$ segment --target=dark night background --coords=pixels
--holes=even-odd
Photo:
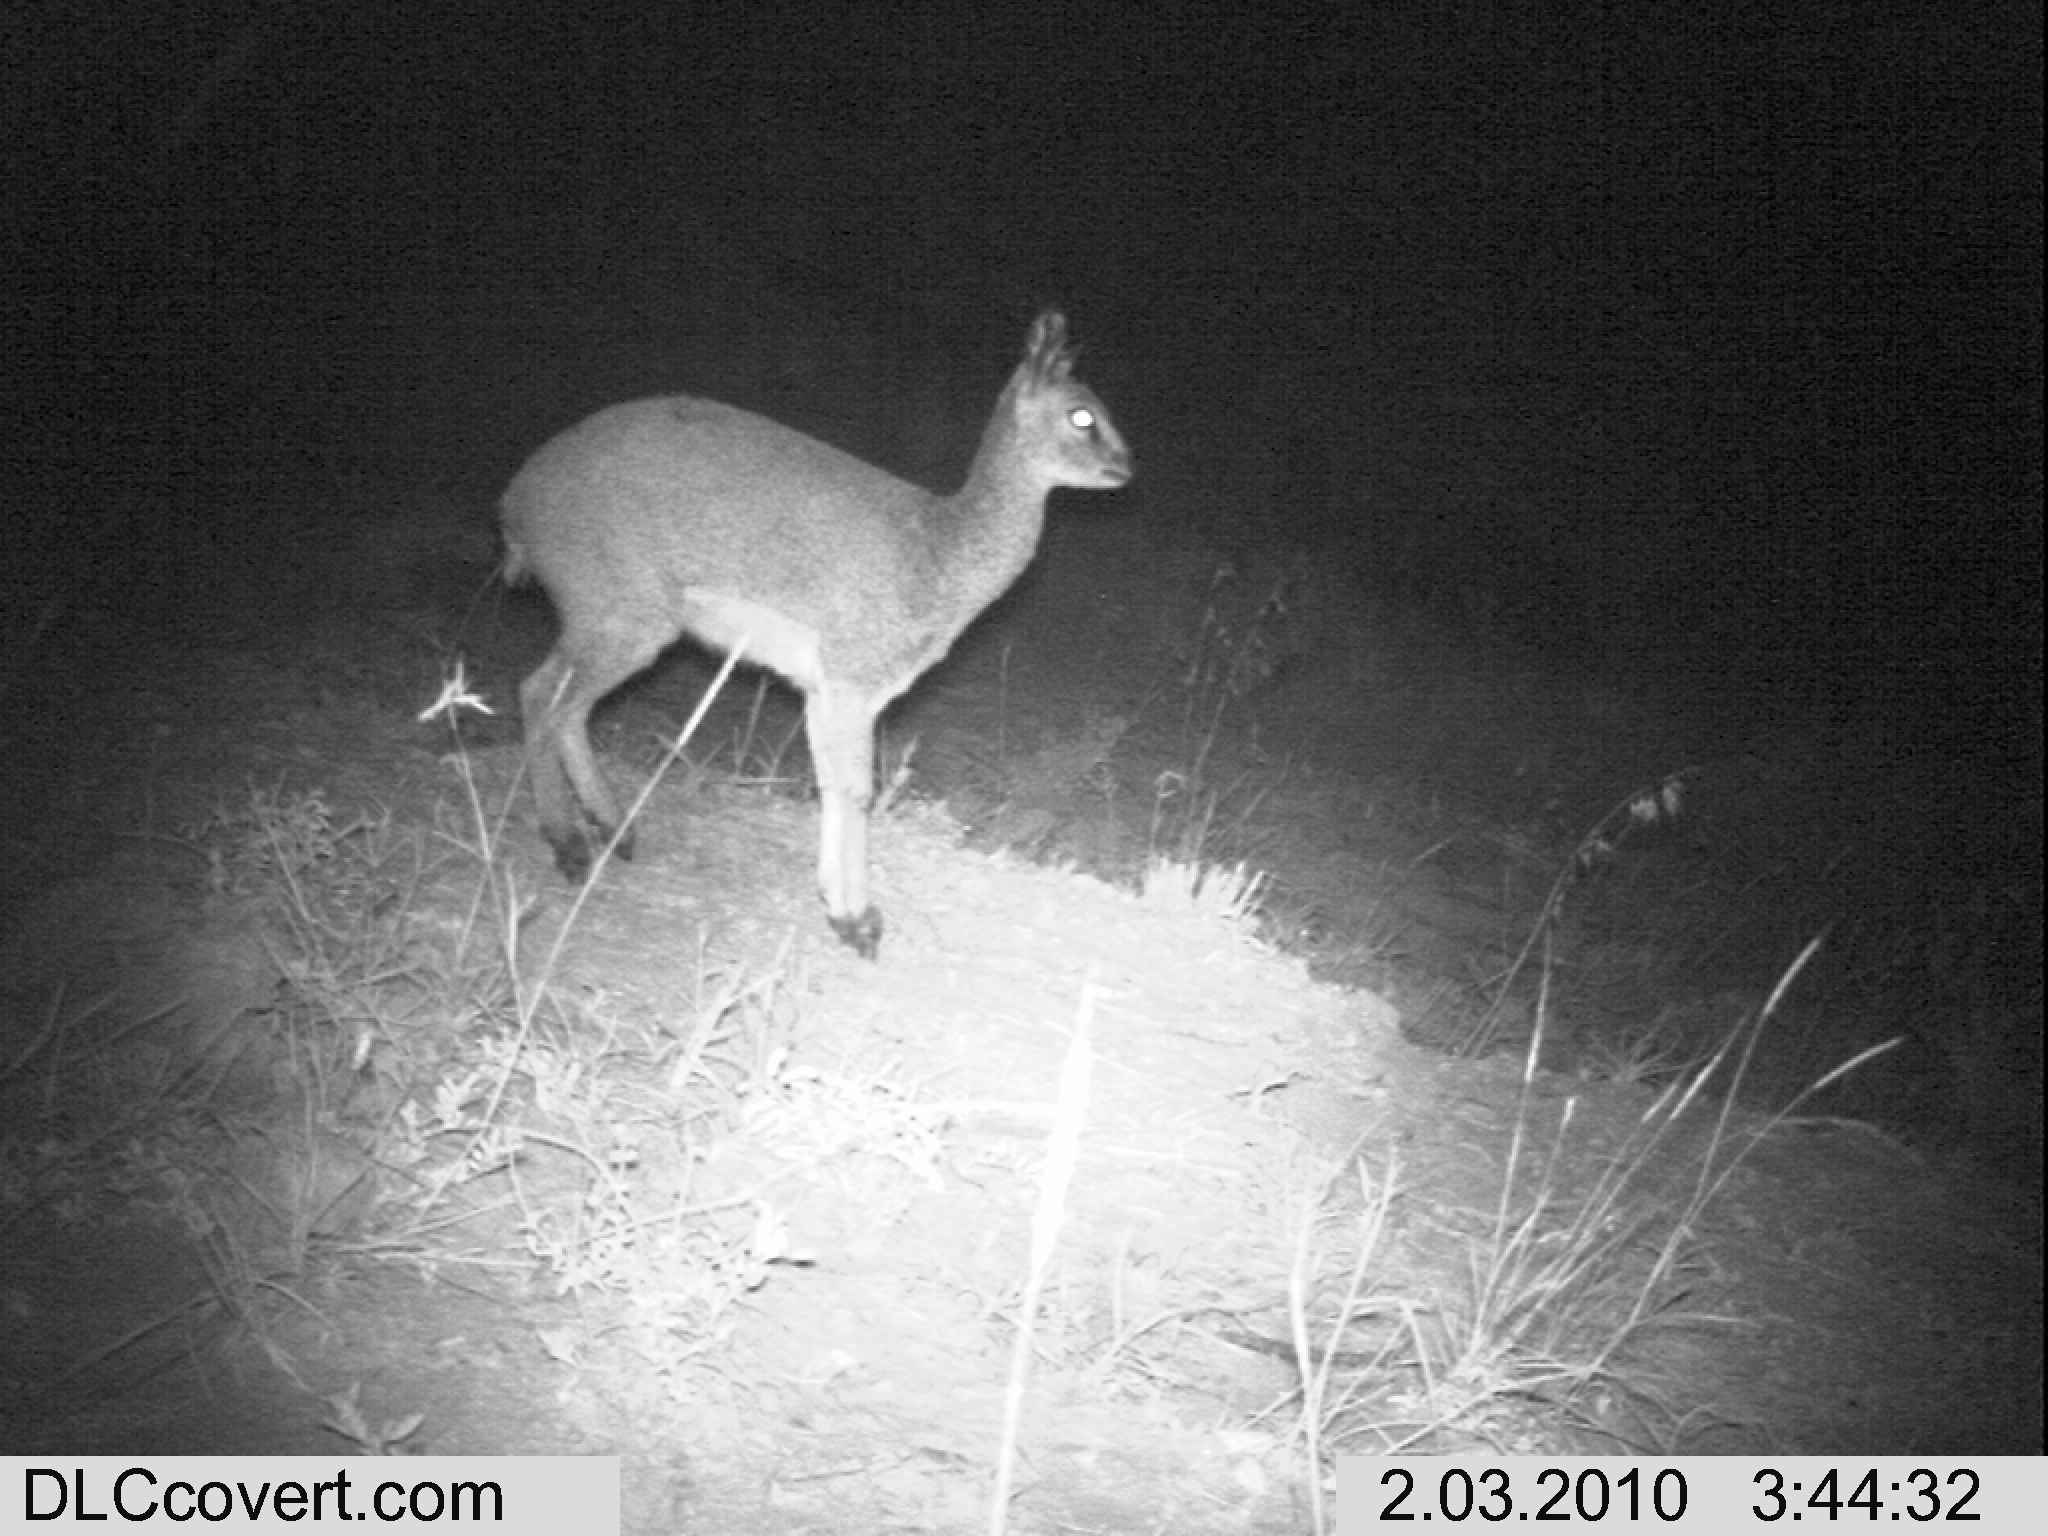
[[[1222,418],[1290,493],[1242,510],[1247,533],[1326,541],[1373,576],[1476,587],[1532,637],[1725,676],[1819,674],[1840,707],[1883,713],[1952,754],[2003,759],[2039,738],[2040,264],[2039,10],[2029,5],[1359,6],[1350,17],[1117,4],[980,13],[837,7],[131,7],[10,22],[7,147],[13,190],[17,517],[59,518],[76,548],[79,483],[202,499],[258,456],[289,460],[331,398],[350,326],[402,291],[515,330],[527,303],[675,295],[741,264],[913,349],[926,303],[1014,320],[1042,296],[1067,302],[1154,465],[1180,411]],[[1516,440],[1518,472],[1424,485],[1373,451],[1385,419],[1434,411],[1449,475],[1460,445]],[[1422,359],[1460,390],[1403,391]],[[450,367],[447,393],[482,400],[481,380]]]

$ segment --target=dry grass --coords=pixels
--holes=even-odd
[[[1390,1208],[1403,1196],[1394,1162],[1376,1179],[1360,1157],[1352,1162],[1359,1187],[1349,1265],[1333,1270],[1318,1265],[1325,1201],[1317,1201],[1299,1224],[1288,1311],[1299,1377],[1300,1439],[1317,1499],[1316,1530],[1325,1528],[1320,1499],[1331,1484],[1330,1454],[1343,1447],[1383,1454],[1487,1443],[1495,1454],[1525,1454],[1531,1447],[1505,1439],[1521,1416],[1499,1412],[1538,1404],[1589,1439],[1637,1454],[1679,1455],[1687,1437],[1713,1419],[1712,1406],[1686,1402],[1657,1374],[1643,1345],[1658,1331],[1730,1328],[1739,1320],[1702,1306],[1703,1219],[1754,1147],[1792,1120],[1801,1105],[1899,1043],[1871,1046],[1826,1072],[1780,1111],[1758,1118],[1737,1108],[1742,1083],[1762,1033],[1819,946],[1815,940],[1789,965],[1762,1010],[1729,1033],[1711,1059],[1671,1084],[1643,1113],[1634,1136],[1605,1154],[1577,1144],[1571,1099],[1547,1134],[1540,1130],[1535,1091],[1541,1031],[1525,1058],[1522,1096],[1494,1209],[1466,1253],[1463,1292],[1441,1307],[1399,1292],[1369,1294]],[[1370,1323],[1366,1347],[1346,1353],[1347,1332]],[[1340,1358],[1350,1362],[1334,1388],[1331,1367]],[[1315,1307],[1315,1296],[1339,1297],[1335,1306]]]
[[[295,1091],[258,1114],[278,1177],[256,1188],[238,1175],[233,1122],[219,1112],[230,1064],[160,1080],[122,1116],[126,1163],[116,1168],[99,1139],[14,1173],[46,1193],[92,1178],[144,1190],[200,1238],[210,1292],[78,1360],[80,1374],[198,1308],[265,1340],[276,1307],[312,1311],[307,1282],[326,1266],[402,1262],[424,1273],[539,1274],[557,1294],[607,1295],[620,1304],[653,1373],[680,1392],[683,1367],[726,1348],[744,1299],[808,1256],[793,1247],[776,1188],[857,1155],[927,1180],[944,1164],[946,1125],[898,1075],[796,1070],[785,1043],[803,990],[789,946],[763,969],[723,969],[700,947],[685,1028],[660,1034],[554,984],[590,886],[578,891],[542,948],[530,952],[535,904],[501,854],[508,809],[489,805],[461,740],[460,710],[483,707],[456,675],[422,718],[446,721],[463,790],[462,816],[425,838],[379,813],[341,815],[320,796],[259,791],[190,833],[216,893],[260,906],[282,986],[267,1049]],[[1329,1473],[1335,1455],[1500,1441],[1496,1409],[1538,1401],[1584,1432],[1637,1451],[1673,1452],[1697,1418],[1646,1365],[1641,1343],[1652,1331],[1727,1326],[1694,1291],[1702,1218],[1750,1151],[1806,1101],[1889,1048],[1875,1045],[1825,1072],[1775,1116],[1753,1122],[1734,1108],[1759,1040],[1818,943],[1789,966],[1767,1001],[1696,1065],[1655,1036],[1622,1059],[1634,1079],[1666,1084],[1625,1146],[1597,1157],[1575,1144],[1572,1106],[1546,1130],[1534,1089],[1547,1009],[1539,1006],[1497,1200],[1462,1257],[1463,1292],[1439,1305],[1406,1284],[1389,1238],[1408,1188],[1391,1154],[1377,1171],[1353,1154],[1311,1180],[1291,1208],[1285,1307],[1296,1386],[1286,1405],[1316,1532],[1327,1530]],[[1084,991],[1051,1135],[1012,1347],[988,1528],[1005,1529],[1043,1287],[1082,1135],[1093,993]],[[105,1000],[74,1007],[59,993],[25,1049],[0,1066],[0,1089],[17,1092],[46,1070],[45,1105],[118,1068],[93,1032]],[[1147,903],[1248,931],[1264,900],[1263,874],[1160,853],[1145,870]],[[754,1135],[778,1153],[748,1188],[698,1197],[692,1182],[700,1150],[720,1134]],[[1626,829],[1677,811],[1678,778],[1619,803],[1582,843],[1585,859],[1604,857]],[[365,1450],[392,1451],[423,1427],[416,1413],[371,1424],[349,1396],[328,1399],[330,1427]],[[1231,693],[1219,637],[1189,718],[1213,733]],[[1103,1370],[1175,1313],[1130,1317],[1119,1299]],[[647,1137],[649,1094],[683,1105],[679,1152]],[[699,727],[708,693],[627,812],[629,824]],[[778,775],[784,747],[762,753],[749,726],[732,753]],[[458,911],[428,898],[453,864],[468,882]],[[543,1340],[556,1359],[578,1360],[590,1342],[568,1331]],[[356,1155],[341,1155],[327,1127],[341,1117],[354,1127]],[[1570,871],[1546,900],[1538,930],[1554,927]],[[1212,840],[1196,816],[1168,844]],[[1197,748],[1187,777],[1198,783],[1208,752]],[[1516,964],[1541,954],[1538,932]]]

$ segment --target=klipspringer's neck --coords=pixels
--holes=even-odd
[[[973,571],[991,589],[980,595],[990,602],[1014,581],[1034,556],[1044,528],[1046,507],[1052,485],[1026,450],[1007,391],[985,432],[964,484],[950,499],[949,526],[937,532],[950,560]]]

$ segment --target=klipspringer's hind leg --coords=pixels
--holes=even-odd
[[[821,800],[819,882],[832,930],[864,959],[876,957],[884,922],[867,895],[868,819],[873,800],[874,717],[863,697],[827,685],[812,693],[807,700],[806,723]]]
[[[531,776],[540,829],[553,851],[556,864],[566,878],[579,883],[587,875],[592,857],[582,804],[567,772],[563,742],[562,696],[571,679],[571,668],[559,647],[520,685],[520,695],[528,771]]]
[[[554,852],[556,864],[566,878],[579,883],[587,878],[598,850],[610,843],[616,856],[630,860],[633,850],[631,828],[622,828],[622,816],[595,761],[588,735],[588,718],[596,703],[638,666],[621,671],[622,661],[600,669],[573,661],[565,644],[559,646],[520,688],[529,761],[543,833]]]

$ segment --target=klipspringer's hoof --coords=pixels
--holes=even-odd
[[[599,850],[610,840],[610,836],[600,824],[594,837],[581,829],[557,839],[549,838],[558,870],[570,884],[581,885],[589,878]],[[634,832],[630,827],[611,843],[610,857],[630,861],[634,853]]]
[[[553,851],[555,864],[564,879],[573,885],[582,885],[588,877],[592,863],[592,851],[589,841],[580,831],[560,838],[550,837],[549,841]]]
[[[850,918],[831,916],[827,919],[834,932],[862,958],[872,960],[876,958],[883,929],[883,920],[878,910],[870,904],[858,917]]]

